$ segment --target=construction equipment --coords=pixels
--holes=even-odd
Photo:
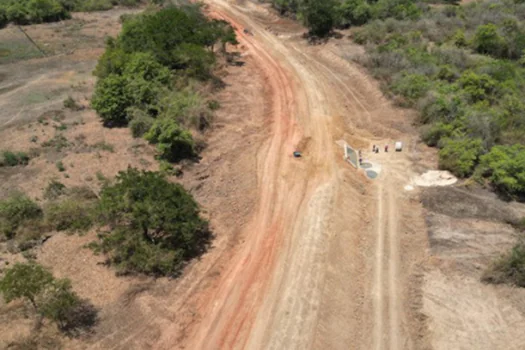
[[[402,142],[398,141],[395,144],[395,151],[397,152],[401,152],[402,150]]]

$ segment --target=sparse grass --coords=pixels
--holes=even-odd
[[[105,176],[103,174],[101,171],[97,171],[96,176],[97,180],[102,184],[106,184],[109,183],[109,179]]]
[[[69,143],[66,137],[61,134],[56,134],[53,138],[47,141],[42,143],[43,148],[44,147],[55,148],[55,150],[59,152],[63,150],[65,148],[69,146]]]
[[[104,141],[100,142],[98,142],[91,147],[93,147],[100,150],[107,151],[113,153],[114,151],[114,146]]]
[[[30,158],[28,154],[24,152],[20,152],[4,151],[2,154],[2,158],[0,161],[0,166],[12,166],[10,167],[21,165],[27,165],[29,162]]]
[[[482,281],[494,284],[511,284],[520,287],[525,287],[525,242],[520,242],[511,249],[511,251],[498,259],[486,270],[482,277]]]
[[[2,31],[6,32],[0,35],[0,64],[12,63],[20,60],[24,60],[42,56],[39,50],[21,33],[13,27],[11,28],[7,28]]]
[[[66,186],[60,182],[54,179],[50,181],[50,182],[46,188],[43,195],[44,199],[49,200],[54,200],[63,195],[66,193]]]
[[[68,128],[66,124],[62,123],[58,124],[60,125],[54,125],[54,128],[58,131],[63,131],[68,129],[66,128]]]

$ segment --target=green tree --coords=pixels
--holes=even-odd
[[[458,81],[459,85],[463,88],[463,91],[469,99],[473,102],[477,102],[491,99],[497,91],[497,82],[488,75],[486,74],[477,74],[474,72],[469,70],[464,72],[461,76]]]
[[[334,3],[330,0],[322,1],[314,0],[310,0],[305,3],[302,13],[310,34],[315,36],[324,37],[330,33],[335,23],[335,14]]]
[[[0,290],[3,294],[4,300],[8,303],[13,300],[21,298],[25,298],[30,301],[37,312],[38,310],[37,297],[53,282],[53,278],[52,274],[41,266],[35,263],[16,263],[14,266],[6,271],[4,276],[0,282]]]
[[[460,139],[445,139],[443,148],[439,152],[439,166],[441,169],[448,170],[460,177],[466,177],[471,175],[476,165],[483,150],[481,139],[475,139],[464,138]]]
[[[401,95],[407,98],[412,101],[414,101],[424,96],[431,86],[431,82],[425,75],[417,74],[406,74],[400,78],[395,80],[392,85],[392,90],[396,93]]]
[[[110,74],[104,79],[98,81],[92,98],[91,105],[98,113],[102,119],[105,125],[112,126],[124,125],[128,123],[126,109],[133,104],[133,99],[129,96],[127,88],[127,80],[125,77],[113,74]]]
[[[186,158],[191,158],[195,156],[195,145],[190,132],[184,129],[174,120],[170,118],[162,118],[157,120],[145,135],[145,139],[151,143],[156,144],[161,158],[172,162],[176,162]]]
[[[479,26],[476,31],[473,42],[474,47],[479,53],[492,55],[496,57],[502,57],[505,53],[507,49],[506,44],[504,39],[499,35],[497,26],[491,23]]]
[[[96,67],[93,74],[100,79],[104,79],[111,74],[122,75],[124,67],[129,58],[122,48],[117,47],[117,41],[113,38],[109,37],[106,41],[106,49],[103,55],[99,59]]]
[[[108,253],[112,262],[123,272],[138,272],[150,274],[171,275],[178,273],[184,261],[201,254],[206,247],[210,237],[206,221],[200,219],[198,206],[190,194],[179,185],[168,182],[161,174],[153,172],[141,172],[131,168],[124,172],[120,172],[114,185],[107,186],[101,191],[100,212],[105,221],[114,229],[107,235],[103,237],[101,247],[104,252]]]
[[[520,195],[525,194],[525,146],[520,144],[509,146],[500,145],[493,147],[489,153],[481,157],[480,172],[489,178],[492,183],[498,188],[508,193]]]
[[[4,276],[0,281],[0,290],[3,294],[4,300],[8,303],[15,299],[24,298],[31,302],[36,312],[49,319],[57,323],[60,329],[67,332],[93,326],[97,320],[97,311],[89,301],[80,299],[72,289],[71,282],[67,279],[55,279],[49,271],[37,263],[32,262],[30,263],[17,263],[6,271]]]
[[[371,19],[371,8],[366,0],[345,0],[338,5],[336,9],[338,21],[338,24],[344,27],[355,25],[353,26],[363,25]]]

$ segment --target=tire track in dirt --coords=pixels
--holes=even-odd
[[[379,182],[377,190],[378,194],[377,199],[377,218],[379,218],[376,224],[377,228],[376,233],[375,261],[374,272],[374,332],[374,349],[379,350],[383,349],[384,336],[383,325],[384,312],[383,307],[383,300],[384,296],[383,285],[384,238],[383,205],[383,183]]]
[[[251,349],[299,349],[310,348],[316,331],[320,296],[326,271],[327,247],[331,237],[329,222],[338,181],[334,176],[340,168],[334,157],[332,119],[342,111],[351,112],[354,126],[362,127],[372,122],[372,110],[377,107],[373,100],[364,99],[355,89],[360,83],[349,88],[347,79],[340,78],[330,62],[322,63],[311,51],[307,54],[290,42],[284,42],[262,29],[262,26],[236,7],[222,0],[214,0],[211,6],[213,15],[231,22],[236,28],[241,42],[259,63],[271,86],[274,122],[271,140],[261,151],[258,167],[262,172],[259,178],[261,194],[260,205],[248,230],[253,233],[221,277],[217,290],[200,308],[204,319],[192,326],[181,346],[192,349],[244,348]],[[378,228],[370,233],[376,244],[373,266],[374,275],[369,277],[376,293],[367,297],[373,305],[372,332],[367,332],[368,326],[360,326],[376,349],[398,349],[400,338],[399,319],[402,303],[397,301],[399,279],[397,239],[395,186],[383,176],[376,181],[380,189],[374,197],[366,200],[378,200],[377,216],[370,226]],[[285,156],[299,139],[297,121],[302,126],[304,135],[312,138],[308,151],[308,158],[303,161],[301,170]],[[156,348],[169,349],[175,339],[166,331]],[[356,139],[371,142],[366,130],[360,130],[361,136],[355,135]],[[256,36],[245,35],[242,30],[246,25]],[[387,134],[389,129],[381,127]]]
[[[396,208],[397,201],[394,195],[394,187],[389,183],[388,194],[388,226],[389,248],[388,272],[389,302],[389,345],[391,350],[399,350],[399,338],[400,334],[399,321],[400,307],[398,301],[398,290],[397,286],[398,282],[398,270],[399,252],[397,247],[399,238],[398,235],[398,226]],[[388,181],[388,178],[384,180]]]
[[[396,207],[398,203],[395,194],[396,187],[390,179],[389,169],[383,171],[382,176],[377,185],[377,205],[376,240],[374,268],[374,298],[373,302],[374,314],[374,349],[379,350],[385,349],[396,350],[400,349],[400,339],[403,335],[400,328],[400,315],[403,311],[399,302],[398,288],[399,280],[399,258],[398,215]]]

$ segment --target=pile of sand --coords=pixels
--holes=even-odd
[[[446,186],[451,185],[457,182],[457,178],[448,171],[441,171],[431,170],[423,174],[412,179],[411,183],[417,186],[425,187],[438,186]]]

